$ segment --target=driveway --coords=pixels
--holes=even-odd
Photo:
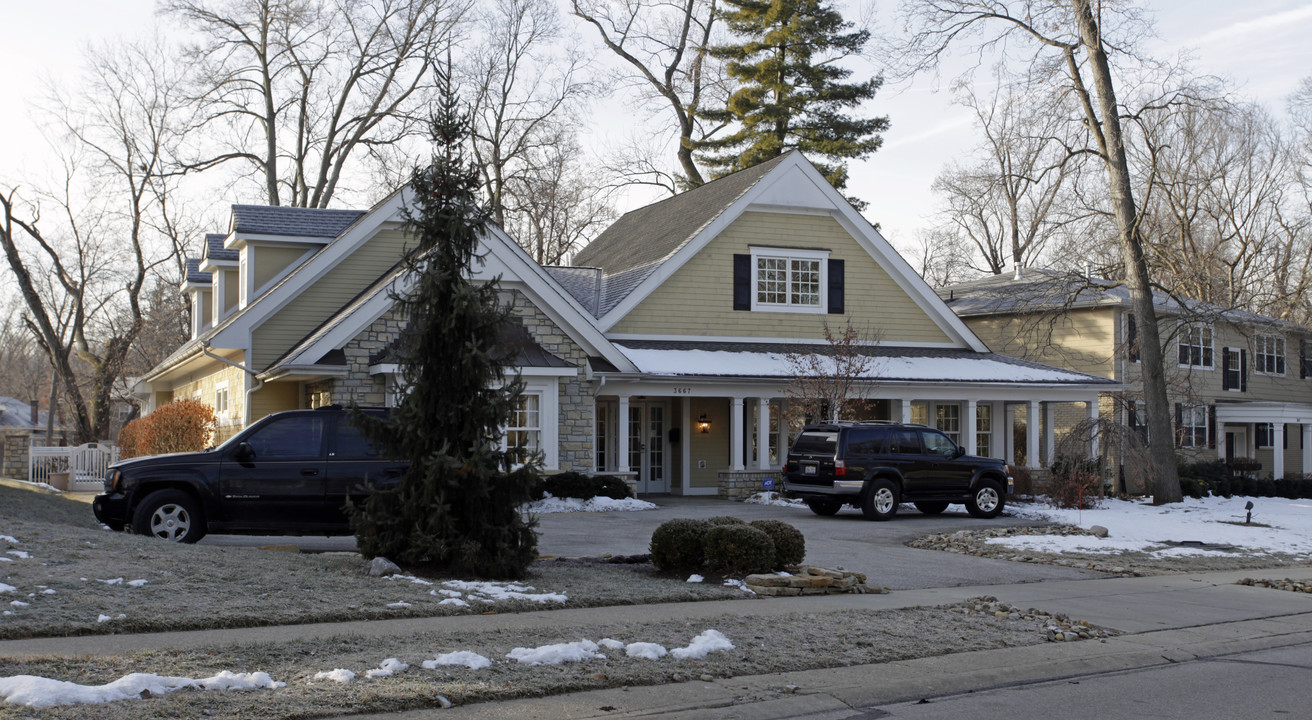
[[[807,539],[806,562],[867,573],[871,583],[898,589],[1022,583],[1048,580],[1105,577],[1102,573],[1045,565],[1018,563],[907,547],[904,543],[923,535],[961,530],[1036,524],[1031,521],[1003,517],[987,520],[972,518],[959,505],[938,516],[923,516],[907,504],[891,522],[867,522],[858,511],[846,508],[833,517],[818,517],[805,508],[756,505],[700,497],[659,496],[646,498],[660,506],[654,511],[598,513],[558,513],[539,516],[539,552],[544,556],[564,557],[647,554],[651,534],[662,522],[675,518],[704,518],[720,515],[733,515],[749,521],[763,518],[783,520],[800,529]],[[355,551],[354,537],[327,538],[315,536],[282,537],[209,535],[200,544],[238,546],[295,545],[308,552]]]

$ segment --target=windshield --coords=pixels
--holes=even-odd
[[[804,431],[798,436],[793,447],[793,452],[801,454],[812,454],[833,456],[836,452],[838,435],[837,431]]]

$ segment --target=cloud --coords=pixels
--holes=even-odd
[[[1286,33],[1292,30],[1293,26],[1303,23],[1312,23],[1312,5],[1309,5],[1236,22],[1180,43],[1183,47],[1204,47],[1220,44],[1228,46],[1257,35],[1254,40],[1267,40],[1272,32]]]

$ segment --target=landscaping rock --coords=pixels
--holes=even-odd
[[[878,587],[872,588],[866,585],[867,575],[858,572],[804,565],[795,565],[786,567],[787,573],[767,573],[748,575],[745,579],[746,588],[764,597],[779,596],[814,595],[845,593],[878,593],[887,592],[886,588]]]
[[[373,577],[381,577],[399,574],[402,572],[400,567],[388,559],[381,557],[376,557],[366,563],[365,570],[366,574]]]
[[[1107,538],[1109,535],[1109,529],[1100,525],[1094,525],[1089,528],[1089,532],[1096,537],[1101,538]]]

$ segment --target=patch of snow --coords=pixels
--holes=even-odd
[[[403,601],[397,601],[399,602],[389,603],[388,602],[387,607],[396,608],[407,608],[412,606],[411,604]]]
[[[135,579],[137,580],[128,581],[126,584],[133,587],[140,587],[145,585],[149,582],[144,579]]]
[[[805,502],[800,499],[792,499],[784,497],[782,494],[774,491],[766,491],[753,494],[744,500],[745,503],[787,507],[805,507]]]
[[[339,668],[331,671],[322,671],[315,674],[313,679],[317,680],[324,679],[330,680],[344,684],[352,682],[357,675],[350,670]]]
[[[414,584],[429,586],[433,585],[433,582],[412,576],[408,575],[394,574],[395,575],[385,576],[389,579],[407,580]]]
[[[626,650],[626,656],[633,658],[655,660],[659,659],[667,654],[666,648],[658,644],[647,642],[635,642],[627,645]]]
[[[25,551],[12,549],[7,551],[7,554],[11,555],[20,559],[30,559],[30,554]]]
[[[444,654],[438,654],[434,660],[423,661],[424,669],[435,669],[442,666],[452,666],[461,665],[473,670],[482,669],[491,666],[492,662],[488,658],[473,652],[463,650]]]
[[[25,607],[30,605],[30,603],[23,601],[18,600],[10,601],[10,605],[16,607]]]
[[[576,642],[546,645],[533,648],[527,648],[517,647],[505,656],[526,665],[547,665],[562,664],[566,662],[576,662],[594,659],[606,659],[605,655],[598,653],[599,645],[589,640],[584,639]]]
[[[50,595],[58,594],[56,590],[47,588],[41,591],[41,594]]]
[[[20,544],[18,540],[12,536],[6,535],[0,535],[0,541],[4,541],[13,544]]]
[[[625,647],[625,643],[611,638],[604,638],[598,641],[598,645],[607,649],[614,650],[623,650]]]
[[[685,582],[692,583],[701,583],[704,581],[704,577],[699,574],[692,574]]]
[[[101,623],[114,620],[119,620],[126,619],[126,614],[121,614],[112,617],[101,613],[98,617],[97,622]]]
[[[748,588],[744,580],[728,578],[722,584],[727,587],[736,587],[750,594],[756,595],[754,594],[756,593]]]
[[[400,673],[408,669],[409,665],[396,658],[389,658],[382,661],[379,668],[370,670],[366,674],[368,678],[375,678],[392,676]]]
[[[469,603],[464,600],[457,598],[447,598],[438,602],[438,605],[447,605],[459,607],[469,607]]]
[[[1061,509],[1039,504],[1009,504],[1011,514],[1025,518],[1040,519],[1087,528],[1097,524],[1109,529],[1108,537],[1102,539],[1092,536],[1019,535],[988,539],[989,543],[1027,551],[1060,553],[1067,551],[1107,554],[1127,552],[1146,552],[1161,556],[1222,556],[1233,553],[1208,548],[1168,546],[1165,541],[1204,541],[1211,544],[1230,545],[1250,553],[1287,553],[1306,556],[1312,546],[1312,501],[1277,498],[1210,497],[1201,499],[1187,498],[1182,502],[1157,507],[1142,501],[1110,499],[1097,508],[1087,510]],[[1271,526],[1243,525],[1246,501],[1254,504],[1253,521]]]
[[[688,646],[670,651],[671,655],[677,659],[700,659],[712,652],[730,650],[734,649],[734,645],[718,630],[708,629],[695,637]]]
[[[462,593],[458,591],[454,590],[444,589],[438,589],[440,590],[430,591],[430,594],[439,594],[448,597],[457,598],[461,597]]]
[[[16,587],[2,583],[0,583],[0,593],[16,592]]]
[[[655,510],[658,506],[653,503],[632,498],[627,498],[618,500],[602,496],[598,496],[585,500],[577,498],[557,498],[546,492],[543,499],[528,504],[526,508],[530,513],[541,514],[576,512],[611,512]]]
[[[13,558],[4,557],[0,557],[0,562],[13,562]]]
[[[498,600],[509,600],[518,599],[545,604],[550,602],[565,603],[568,599],[564,593],[537,593],[533,587],[507,583],[479,581],[465,581],[453,580],[443,582],[442,585],[450,589],[462,591],[471,595],[477,594],[487,597],[472,597],[471,599],[487,602]]]
[[[149,695],[160,695],[186,688],[205,690],[246,690],[284,687],[285,683],[273,681],[266,673],[235,673],[224,671],[217,675],[202,679],[162,676],[153,674],[133,673],[105,685],[91,686],[27,675],[0,678],[0,696],[10,703],[36,708],[41,708],[64,705],[99,704],[123,700],[137,699]]]
[[[103,583],[107,585],[112,585],[123,584],[124,578],[120,577],[116,578],[107,580],[102,580],[98,579],[97,581]]]

